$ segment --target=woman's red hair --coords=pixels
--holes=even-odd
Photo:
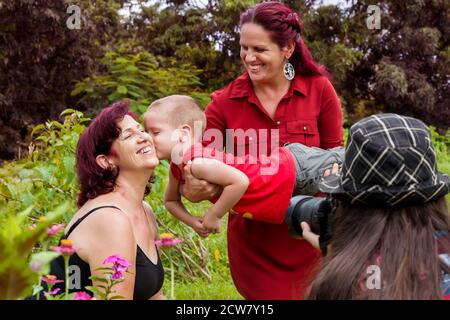
[[[120,129],[117,124],[127,115],[132,116],[137,121],[137,116],[132,112],[128,110],[128,101],[120,101],[103,109],[98,116],[96,116],[79,138],[76,153],[76,167],[80,191],[78,195],[77,204],[80,208],[87,200],[92,199],[102,194],[105,194],[114,190],[116,179],[119,173],[119,168],[109,168],[104,169],[97,164],[96,159],[97,155],[113,155],[112,144],[120,134]]]
[[[281,48],[286,46],[293,41],[295,42],[295,48],[290,60],[297,74],[304,75],[316,75],[329,76],[324,66],[317,63],[312,56],[308,48],[302,39],[303,23],[299,16],[288,6],[282,3],[276,2],[264,2],[248,9],[240,16],[240,27],[247,23],[253,23],[259,25],[269,32],[273,41]]]

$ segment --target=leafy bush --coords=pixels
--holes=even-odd
[[[88,77],[82,81],[77,83],[71,95],[85,94],[83,100],[94,108],[95,113],[106,104],[110,104],[119,100],[126,99],[131,101],[131,109],[139,113],[145,112],[149,104],[155,99],[163,97],[171,94],[190,94],[202,101],[209,97],[208,95],[199,91],[200,82],[198,76],[202,71],[187,64],[175,67],[161,67],[157,59],[152,55],[146,52],[141,52],[137,54],[126,54],[118,52],[108,52],[102,61],[105,71]]]
[[[74,154],[79,135],[85,128],[84,123],[88,121],[81,112],[69,109],[61,114],[66,117],[63,124],[56,121],[50,121],[35,127],[33,131],[34,141],[30,144],[28,157],[21,160],[9,163],[0,169],[0,204],[2,210],[19,212],[32,205],[35,213],[39,216],[53,209],[68,200],[74,201],[77,191],[76,179],[74,169],[75,165]],[[76,210],[75,205],[64,216],[64,220],[69,219]]]
[[[42,219],[34,225],[30,224],[33,220],[30,214],[33,209],[30,207],[23,211],[18,213],[11,211],[2,211],[2,227],[0,231],[0,300],[11,299],[17,299],[31,294],[31,287],[39,282],[39,276],[41,271],[48,272],[48,264],[52,258],[58,256],[50,252],[43,251],[31,256],[31,261],[35,257],[39,256],[39,264],[34,273],[30,267],[28,261],[34,246],[47,237],[46,230],[51,224],[60,219],[63,213],[67,208],[67,202],[54,211],[46,215],[46,220]]]
[[[430,128],[431,135],[437,158],[438,162],[437,166],[440,171],[450,176],[450,130],[447,131],[445,135],[440,135],[432,125]]]

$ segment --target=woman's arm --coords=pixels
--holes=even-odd
[[[128,261],[132,265],[128,268],[128,272],[123,273],[124,282],[118,284],[113,287],[115,291],[114,295],[122,296],[125,299],[133,300],[135,276],[136,243],[131,223],[126,214],[116,209],[100,209],[90,218],[90,236],[89,247],[85,248],[89,265],[90,265],[91,275],[101,278],[105,277],[102,271],[95,270],[98,268],[110,267],[110,264],[103,264],[103,261],[110,256],[117,255]],[[104,283],[93,281],[94,286],[104,285]]]

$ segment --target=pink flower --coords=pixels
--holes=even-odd
[[[117,255],[112,255],[105,259],[103,263],[105,264],[107,263],[111,263],[113,264],[113,268],[114,274],[113,272],[112,278],[116,280],[124,278],[122,273],[126,271],[129,266],[132,266],[129,262]]]
[[[160,239],[155,241],[155,244],[160,247],[167,247],[174,246],[182,242],[182,239],[178,238],[175,238],[173,234],[169,233],[164,233],[160,235]]]
[[[78,248],[74,246],[72,241],[70,240],[61,240],[61,245],[59,246],[52,246],[49,248],[64,255],[72,255]]]
[[[107,263],[111,263],[116,264],[122,267],[126,268],[132,265],[127,261],[124,259],[123,259],[118,255],[112,255],[105,259],[103,263],[105,264]]]
[[[49,295],[54,295],[58,293],[60,290],[59,288],[56,288],[52,290],[49,292],[44,292],[44,294],[47,298]]]
[[[53,236],[57,234],[63,230],[64,226],[63,224],[55,224],[47,228],[47,233],[49,236]]]
[[[55,277],[57,276],[51,275],[46,275],[42,276],[42,281],[43,281],[50,284],[54,284],[64,282],[63,280],[59,280]]]
[[[117,280],[122,279],[123,277],[123,273],[121,271],[117,270],[113,273],[112,278],[112,279]]]
[[[92,297],[87,293],[83,291],[79,291],[81,292],[76,292],[74,296],[74,300],[91,300]]]

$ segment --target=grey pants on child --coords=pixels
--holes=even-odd
[[[331,169],[334,163],[343,164],[345,149],[342,147],[337,147],[325,150],[317,147],[308,147],[299,143],[293,143],[283,146],[289,150],[295,159],[296,173],[296,181],[294,189],[293,196],[298,195],[313,195],[319,191],[318,188],[319,182],[326,169]]]

